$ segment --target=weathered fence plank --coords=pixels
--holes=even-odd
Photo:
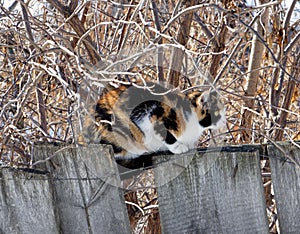
[[[7,234],[52,233],[59,233],[59,226],[55,214],[51,188],[49,184],[48,177],[47,175],[41,175],[20,171],[15,169],[1,168],[0,173],[0,233]]]
[[[270,157],[271,175],[274,189],[274,193],[276,202],[280,232],[281,234],[290,233],[295,233],[295,234],[300,232],[300,169],[294,164],[285,158],[285,154],[281,150],[275,146],[269,146],[268,150]],[[279,146],[285,151],[299,164],[300,162],[300,149],[290,144],[284,144]]]
[[[190,153],[184,155],[172,156],[171,160],[163,164],[154,170],[156,183],[158,186],[158,197],[163,233],[268,233],[268,225],[260,168],[258,151],[251,152],[214,152],[194,154]]]
[[[120,180],[116,164],[111,152],[112,152],[110,147],[98,145],[91,145],[87,147],[73,148],[67,147],[63,149],[53,146],[37,146],[35,150],[35,160],[45,159],[51,156],[51,161],[48,161],[44,164],[50,173],[58,214],[60,217],[60,228],[63,233],[130,233],[129,221],[124,200],[123,193],[120,187]]]
[[[117,166],[111,152],[111,147],[96,145],[78,148],[70,146],[39,145],[34,148],[35,161],[41,160],[35,167],[38,171],[23,172],[19,170],[4,168],[0,169],[0,234],[38,233],[130,233],[129,220],[120,183]],[[158,187],[158,197],[162,229],[164,233],[268,233],[268,227],[260,168],[259,153],[260,148],[256,146],[252,147],[228,147],[218,150],[210,150],[206,152],[190,152],[186,154],[176,155],[154,156],[155,174],[155,182]],[[272,180],[273,182],[280,229],[281,233],[299,233],[300,227],[300,169],[288,160],[279,160],[287,154],[300,164],[300,149],[284,143],[280,148],[268,146],[268,155],[270,156]]]
[[[96,145],[85,148],[58,147],[50,145],[45,146],[40,145],[35,148],[35,160],[42,160],[42,162],[35,167],[41,171],[47,170],[49,173],[43,175],[8,169],[0,169],[0,219],[1,220],[0,233],[34,233],[130,233],[129,221],[124,200],[117,168],[109,147]],[[50,157],[52,160],[43,160]]]

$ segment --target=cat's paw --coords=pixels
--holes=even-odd
[[[175,143],[171,145],[168,145],[168,148],[171,152],[175,154],[179,154],[187,152],[189,149],[190,148],[186,145],[178,142]]]

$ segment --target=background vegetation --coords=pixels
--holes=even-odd
[[[221,1],[150,0],[110,1],[60,1],[52,0],[40,1],[30,0],[26,1],[19,0],[0,4],[0,149],[1,164],[7,166],[31,166],[32,145],[37,142],[62,142],[75,143],[82,126],[82,119],[86,112],[86,106],[94,102],[105,85],[110,81],[123,82],[133,79],[151,79],[167,83],[183,89],[198,85],[206,85],[218,87],[226,105],[228,122],[226,131],[218,136],[224,144],[262,143],[286,140],[298,145],[296,141],[300,139],[299,112],[300,102],[299,94],[300,50],[300,15],[296,0],[290,2],[261,0],[252,5],[242,1],[225,0]],[[151,189],[126,194],[127,200],[137,205],[128,205],[133,227],[138,230],[157,232],[151,225],[145,226],[141,224],[158,222],[155,190]],[[142,176],[134,186],[143,187],[151,185],[147,177]],[[268,172],[268,163],[264,162],[264,172]],[[271,211],[273,204],[270,197],[268,203]],[[144,209],[145,213],[141,216],[140,209]],[[133,189],[128,181],[127,187]]]

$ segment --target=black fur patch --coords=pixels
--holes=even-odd
[[[159,104],[157,104],[156,108],[153,109],[152,114],[153,115],[157,117],[157,119],[161,118],[163,116],[164,112],[164,108]]]
[[[159,117],[161,117],[164,111],[159,102],[154,100],[150,100],[150,101],[143,102],[134,108],[130,114],[130,118],[132,121],[136,121],[141,119],[150,113]],[[151,109],[151,113],[150,111]]]
[[[174,109],[171,109],[169,114],[168,117],[164,117],[163,119],[164,125],[168,130],[173,130],[177,131],[178,130],[178,126],[176,121],[177,117],[177,115]]]
[[[222,115],[214,115],[213,113],[213,115],[209,113],[207,113],[205,117],[205,118],[200,121],[199,122],[200,125],[204,127],[208,127],[216,123],[220,120],[221,116]]]
[[[204,127],[208,127],[211,126],[212,122],[211,115],[208,113],[205,117],[205,118],[199,121],[199,124]]]
[[[168,131],[167,130],[167,135],[165,141],[166,143],[171,145],[172,144],[173,144],[177,141],[175,137]]]
[[[95,109],[95,118],[100,117],[101,121],[102,120],[112,121],[112,115],[108,113],[108,109],[101,107],[101,105],[100,104],[96,104]]]

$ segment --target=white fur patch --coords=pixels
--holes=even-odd
[[[182,132],[181,136],[177,138],[174,136],[177,141],[173,144],[170,145],[166,143],[162,137],[154,131],[154,127],[150,119],[150,114],[146,115],[137,122],[137,124],[144,134],[144,144],[145,150],[141,150],[134,146],[126,147],[124,148],[130,149],[125,157],[123,156],[121,157],[127,159],[134,158],[145,153],[151,153],[155,152],[168,150],[175,154],[178,154],[186,152],[189,150],[194,148],[198,142],[199,139],[205,129],[218,129],[226,126],[225,107],[221,112],[221,118],[217,123],[205,128],[199,124],[198,118],[196,113],[192,111],[190,115],[185,118],[185,128]]]
[[[176,140],[179,141],[181,143],[186,145],[188,149],[188,150],[194,148],[199,139],[202,134],[204,130],[204,128],[200,125],[198,121],[197,114],[194,112],[192,112],[190,116],[189,115],[185,125],[186,127],[182,133],[182,135]]]
[[[155,132],[154,129],[153,125],[150,120],[149,115],[147,115],[137,123],[141,130],[143,131],[144,135],[144,145],[146,149],[150,152],[154,152],[166,150],[164,139],[162,139],[160,135]]]

